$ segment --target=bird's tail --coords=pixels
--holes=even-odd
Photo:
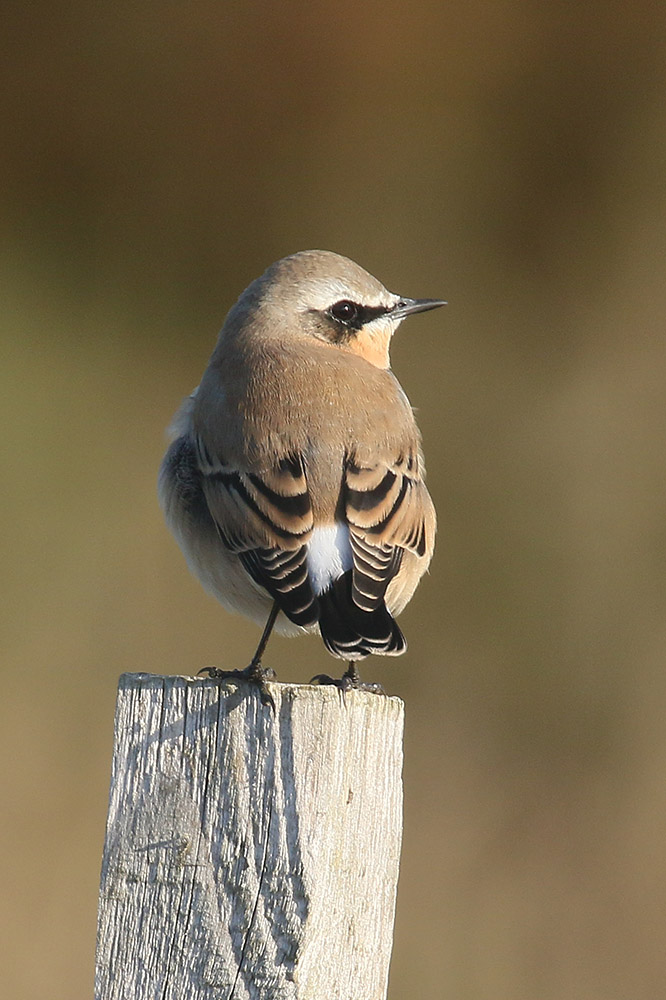
[[[328,650],[334,655],[343,659],[355,660],[372,654],[387,655],[399,655],[405,652],[407,644],[403,634],[383,602],[374,611],[363,611],[352,600],[352,574],[350,570],[337,579],[329,589],[319,596],[319,624],[322,638]]]

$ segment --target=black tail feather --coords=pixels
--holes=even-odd
[[[372,654],[387,655],[398,655],[404,652],[407,646],[404,636],[383,602],[379,607],[372,611],[364,611],[355,604],[352,598],[352,574],[350,570],[337,579],[327,591],[319,596],[319,622],[322,638],[328,650],[334,655],[344,659],[355,660]]]

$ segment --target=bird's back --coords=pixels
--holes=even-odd
[[[194,571],[221,602],[258,620],[274,606],[281,609],[276,628],[319,629],[329,651],[352,661],[371,653],[400,654],[407,646],[394,618],[410,599],[432,556],[436,515],[425,485],[420,436],[409,401],[389,368],[388,341],[404,316],[443,304],[438,300],[401,299],[349,260],[328,253],[309,252],[279,261],[248,287],[229,314],[199,388],[185,408],[161,474],[161,494],[167,517]]]

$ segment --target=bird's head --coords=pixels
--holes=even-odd
[[[228,318],[238,330],[248,323],[256,330],[260,329],[268,335],[301,339],[314,338],[336,350],[348,351],[360,356],[380,368],[389,368],[389,346],[392,335],[404,318],[413,313],[429,310],[445,304],[440,299],[414,299],[402,297],[387,290],[377,279],[351,260],[330,251],[313,250],[300,252],[275,262],[266,272],[246,289]]]

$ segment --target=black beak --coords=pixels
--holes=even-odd
[[[436,299],[419,299],[401,298],[395,306],[390,311],[388,315],[392,318],[402,319],[410,314],[431,310],[447,304],[447,301]]]

